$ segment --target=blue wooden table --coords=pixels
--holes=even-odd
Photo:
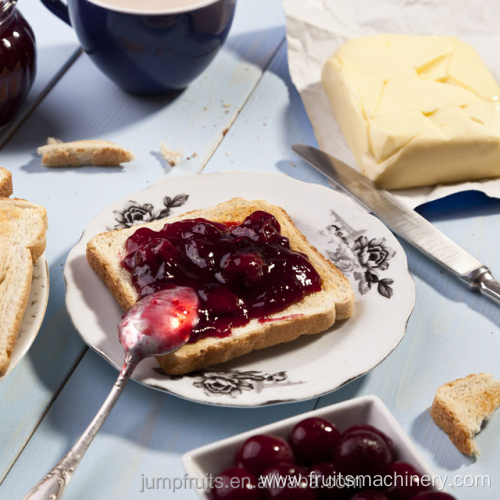
[[[111,202],[166,177],[237,169],[279,172],[307,182],[324,183],[322,177],[292,155],[290,145],[295,142],[317,144],[299,96],[291,84],[287,67],[284,17],[279,0],[239,0],[235,21],[227,43],[207,71],[175,100],[136,97],[126,94],[106,79],[79,50],[75,34],[34,0],[18,2],[34,29],[38,41],[39,61],[37,81],[21,115],[0,133],[0,165],[13,171],[15,195],[46,206],[50,224],[46,254],[49,262],[51,282],[48,309],[41,331],[26,358],[0,386],[0,499],[20,499],[67,451],[99,408],[118,373],[80,340],[68,317],[64,302],[63,266],[68,253],[89,221]],[[67,493],[66,499],[119,500],[176,498],[194,500],[197,493],[188,489],[175,491],[151,490],[141,493],[143,477],[185,477],[179,457],[188,450],[270,422],[364,394],[377,394],[388,406],[437,474],[447,475],[449,484],[455,476],[490,475],[491,486],[447,489],[459,499],[486,500],[500,497],[500,415],[494,416],[477,439],[482,455],[476,460],[462,456],[429,418],[428,410],[438,385],[475,372],[489,372],[500,378],[500,308],[463,288],[429,261],[404,244],[417,288],[417,301],[403,342],[377,369],[332,394],[307,402],[255,409],[228,409],[198,405],[130,383],[82,462]],[[500,276],[500,202],[478,193],[464,193],[419,209],[421,213]],[[34,152],[49,136],[70,140],[92,138],[112,140],[133,151],[138,160],[120,170],[102,168],[46,169]],[[161,139],[191,159],[172,169],[156,156]]]

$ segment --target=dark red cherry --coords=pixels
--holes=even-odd
[[[224,471],[215,478],[213,487],[211,493],[212,500],[260,500],[260,494],[257,479],[250,471],[242,468],[232,467]]]
[[[140,245],[153,239],[158,239],[159,233],[152,230],[144,227],[137,230],[127,239],[126,243],[126,247],[127,253],[133,252],[138,249]]]
[[[317,495],[315,491],[309,487],[307,473],[302,467],[295,465],[284,463],[278,463],[265,470],[261,478],[261,486],[265,486],[264,498],[267,500],[317,500]]]
[[[136,266],[142,266],[148,264],[151,260],[160,263],[164,261],[171,263],[175,262],[178,257],[178,253],[175,247],[173,247],[166,239],[156,238],[141,244],[136,252],[135,263]]]
[[[366,489],[357,493],[351,497],[351,500],[389,500],[389,497],[383,492],[379,490],[371,489]]]
[[[257,211],[247,217],[240,226],[234,228],[231,233],[236,236],[248,238],[256,242],[263,243],[271,242],[269,241],[280,232],[280,225],[276,219],[271,215],[265,212]]]
[[[349,495],[349,491],[343,484],[339,486],[338,481],[339,477],[336,465],[330,462],[321,462],[313,465],[308,469],[308,474],[309,484],[311,488],[316,489],[318,496],[318,500],[343,500]]]
[[[370,476],[386,474],[388,466],[391,460],[391,453],[384,439],[378,435],[368,431],[356,431],[341,437],[339,444],[335,452],[335,462],[344,475],[368,475]]]
[[[266,265],[262,257],[256,253],[250,252],[244,252],[235,254],[229,254],[223,257],[220,264],[221,270],[220,274],[225,284],[232,285],[236,285],[240,284],[247,287],[255,286],[262,282],[265,276]]]
[[[456,500],[456,498],[449,494],[444,492],[423,492],[411,498],[411,500]]]
[[[373,432],[383,438],[386,442],[388,446],[391,451],[392,456],[392,460],[394,460],[395,456],[394,452],[393,441],[384,433],[377,428],[373,426],[366,424],[358,424],[350,427],[344,431],[342,435],[344,436],[352,432],[361,431],[359,430],[365,431],[369,431]]]
[[[280,462],[295,463],[293,452],[287,442],[282,438],[270,435],[257,435],[251,437],[245,441],[236,456],[236,465],[248,469],[257,476],[273,465]]]
[[[421,476],[417,470],[410,464],[405,462],[392,462],[388,468],[388,475],[395,479],[395,482],[389,487],[388,492],[391,500],[409,500],[414,496],[421,492],[427,491],[430,487],[422,485]]]
[[[294,427],[289,436],[288,441],[298,461],[307,465],[317,462],[328,461],[332,459],[334,451],[340,440],[340,433],[332,423],[324,419],[316,417],[311,417],[300,422]]]

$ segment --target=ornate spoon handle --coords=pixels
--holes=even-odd
[[[72,477],[75,470],[95,436],[107,418],[140,360],[128,354],[125,359],[123,366],[118,378],[108,396],[94,418],[79,439],[67,454],[22,500],[60,500],[62,497]]]

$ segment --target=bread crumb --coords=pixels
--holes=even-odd
[[[47,140],[47,145],[59,144],[63,143],[63,141],[59,139],[52,137],[48,137]]]
[[[182,152],[172,150],[166,146],[165,142],[161,140],[160,151],[161,156],[172,166],[175,166],[181,163],[182,159]]]
[[[229,156],[233,156],[232,155],[231,151],[227,150],[229,151],[226,151],[226,156],[231,157]]]

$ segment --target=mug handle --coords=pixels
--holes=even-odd
[[[69,16],[68,7],[60,0],[41,0],[44,5],[54,14],[71,27],[71,22]]]

